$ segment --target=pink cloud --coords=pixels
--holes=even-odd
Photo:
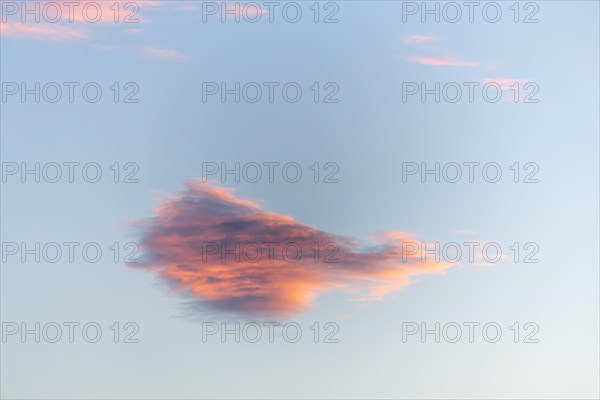
[[[412,56],[408,58],[409,61],[414,62],[421,64],[435,66],[441,66],[464,67],[476,67],[480,65],[474,62],[466,61],[457,59],[453,57],[430,57]]]
[[[13,22],[4,22],[0,21],[0,33],[2,36],[17,37],[23,37],[46,40],[59,41],[78,39],[84,39],[89,37],[81,30],[74,27],[60,25],[44,24],[31,23]]]
[[[189,4],[186,4],[176,7],[177,10],[182,11],[194,11],[198,10],[198,7],[194,5]]]
[[[152,2],[145,1],[141,3],[130,2],[126,1],[116,2],[113,1],[107,2],[92,0],[85,0],[74,2],[56,2],[46,1],[52,4],[46,12],[50,18],[56,18],[56,21],[50,22],[43,19],[39,20],[41,24],[69,23],[72,24],[78,22],[94,25],[100,23],[126,23],[133,24],[140,20],[139,10],[143,7],[152,4]],[[11,22],[21,22],[21,16],[23,12],[23,5],[18,5],[14,13],[10,13],[4,16],[6,21],[15,20]],[[32,15],[27,17],[26,23],[33,23],[34,16]]]
[[[425,43],[435,41],[437,40],[437,37],[432,35],[412,35],[404,38],[403,41],[408,44],[419,43]]]
[[[516,83],[522,85],[528,82],[532,82],[532,79],[504,78],[482,78],[477,80],[484,84],[496,84],[504,90],[508,90]]]
[[[141,246],[144,256],[139,264],[128,265],[154,272],[159,277],[172,285],[176,292],[187,295],[199,302],[217,309],[240,314],[278,315],[289,316],[308,309],[319,294],[335,290],[361,293],[360,300],[382,299],[385,295],[408,286],[418,276],[444,274],[454,264],[425,260],[405,249],[406,242],[415,242],[408,233],[388,231],[378,234],[374,245],[362,245],[352,238],[325,232],[299,222],[292,217],[262,210],[255,201],[235,197],[232,190],[192,180],[185,184],[185,190],[164,200],[155,209],[155,217],[137,224],[143,231]],[[283,256],[283,249],[291,243],[295,244],[288,257]],[[242,248],[250,251],[251,255],[242,252]]]
[[[148,48],[143,49],[143,53],[150,57],[163,60],[176,61],[183,62],[188,60],[188,56],[182,54],[176,50],[155,48],[151,47],[146,47]]]
[[[86,39],[90,37],[88,33],[101,25],[125,26],[132,31],[136,31],[138,23],[144,23],[149,21],[140,15],[140,9],[158,5],[158,2],[147,0],[139,3],[126,1],[116,2],[83,0],[76,2],[52,2],[52,8],[47,12],[51,18],[58,16],[56,22],[52,22],[42,19],[36,23],[33,15],[28,16],[25,22],[21,22],[22,4],[18,4],[12,13],[5,14],[0,22],[1,29],[0,35],[5,36],[30,38],[59,41],[74,39]]]

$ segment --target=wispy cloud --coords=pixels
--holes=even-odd
[[[532,82],[532,79],[512,78],[481,78],[477,80],[484,84],[496,84],[504,90],[508,90],[516,84],[522,85],[528,82]]]
[[[89,36],[80,29],[74,27],[59,25],[15,22],[4,22],[0,21],[0,34],[3,36],[23,38],[30,38],[43,40],[60,41],[79,39],[85,39]]]
[[[186,183],[184,191],[164,200],[155,210],[154,217],[137,225],[143,230],[142,250],[145,256],[137,267],[155,272],[162,279],[172,284],[176,291],[217,309],[240,314],[279,315],[291,315],[307,309],[318,294],[333,290],[343,290],[360,293],[361,299],[381,299],[385,294],[405,288],[417,276],[445,273],[453,264],[424,260],[418,255],[405,251],[404,243],[415,242],[406,232],[388,231],[377,235],[375,244],[364,246],[352,238],[325,232],[299,222],[292,217],[262,210],[258,204],[252,200],[237,198],[231,190],[193,180]],[[269,255],[262,253],[262,257],[256,262],[256,244],[279,243]],[[237,250],[254,244],[253,256],[236,258]],[[294,262],[281,256],[282,248],[289,243],[295,243],[291,252]],[[339,262],[324,263],[325,257],[332,255],[334,249],[338,249],[330,259]],[[315,260],[315,246],[321,249],[319,258]],[[326,250],[327,242],[333,246]],[[230,252],[223,255],[223,248]],[[298,254],[297,247],[304,251]]]
[[[429,43],[437,40],[437,37],[433,35],[422,35],[416,34],[418,35],[413,35],[404,37],[403,41],[408,44],[423,43]]]
[[[182,4],[184,5],[177,6],[176,9],[180,11],[197,11],[199,8],[196,6],[192,4]]]
[[[25,3],[17,4],[6,13],[0,23],[0,35],[12,37],[59,41],[75,39],[91,39],[91,33],[95,31],[101,26],[127,27],[134,32],[139,24],[150,22],[149,20],[141,15],[141,10],[157,6],[159,2],[150,0],[139,3],[123,1],[119,2],[108,2],[85,0],[76,2],[52,2],[53,11],[58,17],[55,23],[40,19],[37,23],[31,15],[25,22],[21,21],[21,7],[25,7]]]
[[[90,47],[101,50],[106,51],[111,51],[115,49],[111,46],[102,44],[91,44]]]
[[[144,54],[148,56],[153,58],[162,60],[183,62],[188,60],[188,56],[181,53],[176,50],[170,49],[164,49],[151,47],[147,47],[142,50]]]
[[[452,57],[434,57],[414,56],[410,56],[408,59],[409,61],[421,64],[435,66],[440,66],[463,67],[475,67],[479,66],[479,63],[468,61],[462,60]]]

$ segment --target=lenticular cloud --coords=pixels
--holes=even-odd
[[[444,273],[452,264],[442,262],[426,261],[405,251],[405,243],[414,242],[405,232],[387,231],[376,236],[377,244],[363,247],[351,238],[325,232],[299,222],[292,217],[262,210],[255,201],[235,197],[232,190],[192,180],[186,183],[184,191],[162,202],[155,210],[155,216],[141,224],[144,231],[141,247],[144,257],[136,267],[153,271],[162,279],[170,283],[176,290],[216,309],[245,315],[278,316],[291,316],[308,308],[318,294],[336,289],[360,294],[360,299],[381,299],[386,294],[400,289],[411,283],[411,278],[419,275]]]

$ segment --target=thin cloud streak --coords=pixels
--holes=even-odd
[[[438,66],[464,67],[478,67],[479,63],[472,62],[468,61],[460,60],[453,57],[430,57],[414,56],[410,56],[408,59],[409,61],[425,65]]]
[[[41,19],[37,23],[31,15],[24,23],[21,19],[20,5],[13,13],[5,15],[0,23],[0,35],[19,38],[30,38],[55,41],[63,41],[75,39],[87,39],[91,37],[90,33],[97,30],[99,26],[132,27],[132,31],[138,29],[137,25],[150,21],[140,15],[140,10],[157,6],[159,2],[149,0],[139,3],[123,1],[117,2],[102,2],[85,0],[76,2],[52,2],[52,18],[57,15],[56,23]]]
[[[142,50],[144,54],[148,56],[153,58],[162,60],[183,62],[188,60],[188,56],[182,54],[176,50],[170,49],[164,49],[151,47],[147,47]]]
[[[432,35],[412,35],[404,38],[403,41],[408,44],[423,43],[427,43],[432,42],[437,40],[437,37]]]
[[[484,84],[496,84],[504,90],[509,90],[516,83],[522,85],[528,82],[532,82],[532,79],[512,78],[482,78],[477,80]]]
[[[24,23],[20,22],[16,23],[12,22],[4,22],[0,21],[0,35],[4,36],[22,38],[29,38],[54,41],[65,41],[77,39],[87,39],[88,35],[81,30],[76,28],[60,25],[29,23]]]

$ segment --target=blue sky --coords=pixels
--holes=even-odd
[[[32,328],[35,323],[95,322],[103,328],[102,340],[90,344],[77,335],[73,343],[21,340],[19,332],[1,343],[2,396],[8,398],[456,398],[598,398],[598,187],[599,31],[597,2],[537,1],[536,23],[522,23],[523,16],[535,10],[520,3],[519,23],[513,22],[512,2],[499,2],[503,18],[490,24],[476,11],[473,22],[421,21],[418,14],[401,18],[409,2],[345,1],[320,6],[319,21],[334,10],[338,23],[314,23],[313,2],[297,2],[304,13],[298,23],[288,23],[277,9],[254,23],[203,15],[202,2],[136,2],[138,23],[115,23],[104,1],[102,21],[22,22],[3,2],[0,60],[3,96],[14,86],[71,82],[96,82],[104,92],[100,102],[87,103],[76,89],[73,103],[64,96],[56,104],[8,94],[1,104],[2,212],[3,258],[0,287],[3,333],[11,321]],[[266,221],[295,221],[275,230],[286,241],[288,230],[314,233],[318,241],[338,235],[359,244],[341,249],[353,261],[333,271],[325,264],[310,265],[306,304],[292,303],[285,316],[269,314],[264,307],[249,315],[249,302],[233,303],[228,280],[220,295],[211,298],[209,285],[198,292],[183,279],[165,279],[183,259],[147,238],[166,238],[175,221],[161,206],[176,210],[185,233],[201,221],[207,229],[193,232],[191,240],[206,240],[224,214],[234,227],[250,214],[256,226],[271,227]],[[403,232],[416,242],[498,242],[507,257],[488,267],[463,260],[435,275],[429,263],[407,283],[387,278],[390,244],[372,236],[385,231]],[[203,163],[297,162],[304,174],[299,183],[233,180],[210,182],[211,191],[185,195],[185,183],[202,177]],[[223,342],[216,336],[202,342],[203,323],[266,321],[297,322],[305,334],[300,342]],[[417,336],[402,342],[403,323],[497,322],[504,329],[501,341],[421,342]],[[406,163],[497,163],[503,170],[502,180],[492,185],[477,175],[474,182],[402,181],[402,165]],[[213,96],[203,103],[203,82],[280,83],[296,82],[303,90],[303,99],[293,104],[282,99],[252,103]],[[419,95],[402,102],[403,83],[495,83],[503,89],[503,99],[493,104],[476,95],[474,102],[420,101]],[[97,263],[62,258],[56,264],[7,254],[6,243],[98,243],[105,256]],[[53,162],[98,163],[103,173],[99,183],[88,183],[79,175],[53,183],[7,174],[9,164],[33,168],[36,162],[43,166]],[[113,242],[141,244],[140,265],[133,268],[111,258]],[[509,246],[534,242],[539,248],[538,263],[513,262]],[[337,323],[339,343],[314,343],[310,328],[314,324]],[[514,343],[510,325],[535,322],[539,343]],[[313,183],[310,165],[336,163],[338,183]],[[537,163],[539,183],[514,183],[510,166]],[[110,326],[135,322],[139,343],[114,343]],[[508,85],[535,83],[538,103],[515,103]],[[335,84],[337,103],[314,102],[310,86],[317,82],[323,95],[327,83]],[[267,264],[260,277],[281,276],[287,290],[296,289],[296,276]],[[380,298],[365,300],[374,281],[394,286]],[[382,264],[356,261],[369,248]],[[182,200],[211,205],[188,214]],[[256,203],[260,213],[238,204],[242,198]],[[242,232],[262,240],[266,228]],[[135,170],[136,183],[123,183],[124,174]],[[283,304],[271,291],[263,304]],[[122,102],[133,86],[137,103]],[[214,299],[245,307],[218,308]],[[187,265],[204,278],[204,266]],[[115,81],[120,89],[119,103],[113,101]],[[122,174],[113,182],[115,162]]]

